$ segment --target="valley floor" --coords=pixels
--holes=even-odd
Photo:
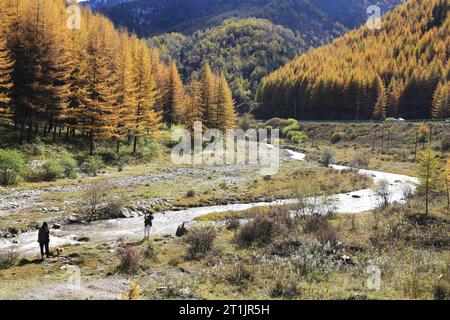
[[[198,218],[187,227],[193,234],[179,238],[165,232],[154,234],[148,242],[125,236],[115,239],[97,240],[94,235],[75,245],[63,245],[64,255],[40,261],[35,254],[16,255],[14,264],[0,268],[0,299],[170,299],[179,298],[208,299],[414,299],[449,298],[450,270],[449,266],[450,220],[439,202],[429,217],[422,215],[420,199],[409,206],[397,204],[383,211],[333,215],[326,224],[316,230],[306,231],[302,220],[294,219],[292,225],[272,217],[272,210],[295,210],[295,205],[283,205],[278,209],[263,207],[241,211],[215,212]],[[319,139],[300,146],[290,145],[308,154],[305,161],[294,160],[291,153],[283,151],[280,172],[271,177],[257,175],[258,166],[207,166],[195,168],[173,167],[164,156],[150,165],[125,167],[123,171],[107,169],[103,176],[114,183],[113,193],[127,195],[132,206],[146,206],[155,212],[233,203],[246,203],[296,198],[299,182],[304,185],[319,181],[323,190],[344,193],[371,187],[374,181],[368,176],[346,171],[340,172],[322,167],[319,163],[323,146],[332,147],[340,164],[352,164],[356,146],[344,141],[335,145]],[[31,230],[45,220],[64,226],[70,216],[80,220],[86,219],[73,211],[85,185],[95,178],[82,177],[78,180],[62,180],[46,183],[28,183],[1,192],[0,227],[4,235]],[[405,174],[414,174],[416,164],[410,159],[400,161],[386,152],[374,151],[369,168]],[[267,239],[241,243],[247,219],[252,237],[257,233],[258,216],[281,233],[275,232]],[[192,237],[209,237],[195,232],[212,226],[212,246],[199,254],[192,254]],[[7,258],[8,252],[2,254],[2,264]]]

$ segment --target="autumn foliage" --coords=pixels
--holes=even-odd
[[[224,118],[215,120],[214,124],[224,129],[235,124],[234,105],[227,82],[213,72],[208,82],[208,92],[213,100],[206,102],[202,100],[205,81],[198,82],[202,87],[192,84],[187,95],[175,61],[167,65],[162,62],[157,51],[148,47],[145,41],[124,30],[115,30],[113,23],[103,16],[76,5],[76,10],[68,10],[68,5],[62,0],[0,0],[0,122],[14,125],[21,143],[39,134],[55,136],[64,132],[67,140],[78,133],[90,141],[90,153],[94,153],[96,142],[115,142],[118,153],[123,140],[132,141],[134,153],[141,137],[155,137],[163,121],[168,125],[189,123],[199,118],[198,113],[205,114],[205,110],[216,110],[214,114]],[[69,28],[68,21],[80,11],[80,28]],[[197,86],[197,90],[190,90]]]
[[[261,105],[257,112],[259,116],[298,117],[310,119],[382,119],[386,117],[398,117],[422,119],[431,117],[440,118],[450,118],[449,97],[449,89],[450,69],[449,65],[450,25],[449,5],[448,0],[408,0],[382,18],[382,26],[380,30],[372,30],[364,26],[338,39],[331,44],[311,51],[295,59],[283,67],[262,79],[257,92],[257,102]]]

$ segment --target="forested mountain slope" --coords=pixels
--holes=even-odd
[[[448,0],[408,0],[382,19],[382,28],[378,30],[370,30],[365,26],[336,40],[331,44],[304,54],[263,79],[260,84],[257,94],[257,100],[260,106],[255,114],[265,117],[279,116],[288,117],[294,116],[304,119],[377,119],[389,116],[398,116],[410,118],[449,117],[448,101],[449,97],[449,86],[450,20]]]
[[[166,60],[173,59],[177,60],[182,75],[185,80],[201,68],[203,61],[208,61],[213,69],[223,72],[233,91],[233,95],[237,103],[248,105],[253,98],[261,78],[289,61],[304,49],[304,43],[299,35],[284,27],[274,24],[267,20],[253,19],[231,19],[224,21],[220,26],[196,32],[190,36],[186,36],[179,33],[172,33],[154,37],[149,40],[150,47],[157,47]]]
[[[187,34],[210,27],[218,25],[228,18],[249,18],[253,17],[266,19],[272,22],[300,32],[307,44],[316,46],[327,42],[334,37],[343,34],[346,30],[362,23],[367,19],[366,10],[369,4],[367,0],[248,0],[244,1],[238,0],[139,0],[131,1],[109,0],[92,0],[94,6],[110,17],[116,25],[124,26],[142,36],[148,36],[170,32],[180,32]],[[400,1],[399,0],[378,0],[381,7],[385,12]]]

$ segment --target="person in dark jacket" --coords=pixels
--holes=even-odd
[[[144,240],[149,239],[151,227],[152,227],[153,215],[151,214],[146,214],[144,218],[144,228],[145,226],[144,233]]]
[[[185,226],[185,222],[183,222],[182,225],[178,226],[176,231],[176,235],[177,237],[181,237],[187,234],[188,232],[188,231]]]
[[[45,249],[45,254],[48,259],[50,256],[49,246],[50,238],[50,234],[49,230],[48,225],[45,221],[39,230],[38,235],[38,242],[40,246],[41,258],[44,259],[44,247]]]

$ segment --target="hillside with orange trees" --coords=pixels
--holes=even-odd
[[[448,0],[409,0],[400,5],[392,12],[383,17],[381,28],[372,30],[365,26],[338,39],[331,44],[311,51],[301,56],[264,78],[260,83],[257,93],[258,108],[255,113],[262,117],[296,117],[300,119],[381,119],[391,116],[409,118],[446,118],[450,116],[449,103],[449,86],[450,20]]]

